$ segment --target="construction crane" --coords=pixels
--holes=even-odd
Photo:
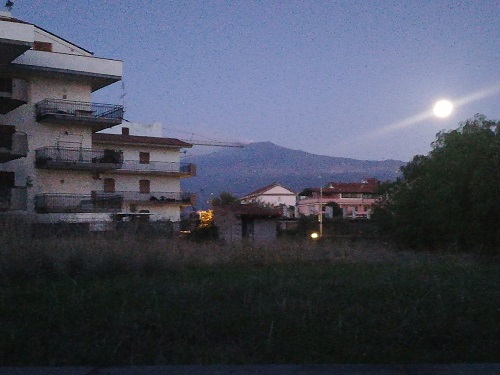
[[[211,140],[194,140],[180,139],[181,141],[192,144],[193,145],[210,146],[217,147],[228,147],[243,148],[245,144],[238,142],[227,142]]]
[[[168,131],[172,132],[177,132],[187,134],[191,136],[188,140],[186,137],[174,137],[182,141],[194,145],[206,146],[219,147],[228,147],[242,148],[246,145],[241,142],[231,142],[214,140],[210,138],[201,136],[206,139],[194,139],[196,133],[177,129],[169,128],[168,127]],[[162,127],[162,134],[165,134],[165,129],[161,123],[154,123],[150,125],[153,126],[157,125]],[[123,117],[123,121],[132,125],[136,125],[135,123],[124,118]],[[145,125],[136,124],[141,126]]]
[[[230,142],[214,140],[209,138],[201,139],[193,139],[195,133],[178,130],[174,129],[169,129],[171,130],[191,135],[191,139],[179,138],[181,141],[195,145],[205,146],[220,147],[229,147],[242,148],[246,145],[240,142]]]

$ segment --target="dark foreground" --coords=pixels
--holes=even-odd
[[[498,289],[500,275],[498,263],[493,260],[387,251],[370,245],[342,247],[335,243],[314,247],[284,245],[278,248],[204,248],[200,247],[170,248],[160,243],[140,244],[131,242],[112,248],[108,242],[78,245],[45,242],[43,248],[16,246],[3,265],[3,276],[0,281],[0,366],[29,366],[101,366],[108,372],[108,366],[198,365],[254,365],[258,367],[235,367],[234,374],[273,373],[328,373],[325,363],[379,364],[383,367],[353,367],[352,371],[376,370],[405,371],[413,367],[384,367],[385,364],[434,363],[499,363]],[[150,373],[216,374],[234,367],[134,367],[130,371],[157,371]],[[319,364],[315,366],[258,366],[268,364]],[[129,371],[127,367],[115,371]]]
[[[496,375],[500,373],[500,364],[413,364],[411,365],[268,365],[250,366],[246,365],[236,366],[219,365],[209,366],[188,365],[184,366],[155,366],[94,368],[90,367],[18,368],[0,368],[0,375],[136,375],[262,375],[266,374],[275,375],[406,375]]]

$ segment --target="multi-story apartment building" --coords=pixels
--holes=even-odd
[[[97,132],[122,124],[124,110],[121,105],[96,103],[92,101],[92,93],[122,79],[122,61],[95,57],[91,52],[37,26],[15,19],[7,12],[0,12],[0,212],[19,215],[35,222],[85,222],[94,223],[110,221],[120,215],[143,214],[154,220],[179,220],[180,207],[190,204],[191,196],[181,193],[179,179],[194,174],[194,166],[179,163],[179,150],[191,144],[174,139],[148,135],[129,134],[126,127],[118,134],[102,134]]]
[[[374,178],[369,178],[359,183],[346,183],[330,182],[323,188],[307,188],[299,195],[299,199],[297,205],[297,210],[300,215],[317,215],[321,212],[328,217],[328,203],[337,203],[342,210],[344,218],[370,218],[375,203],[378,197],[377,193],[379,185],[379,181]]]

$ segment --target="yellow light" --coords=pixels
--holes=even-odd
[[[317,232],[312,232],[314,233],[311,233],[310,237],[314,240],[318,238],[319,236]]]
[[[213,210],[208,210],[206,211],[200,211],[198,212],[200,220],[200,227],[202,227],[209,226],[211,223],[212,225],[213,217]]]

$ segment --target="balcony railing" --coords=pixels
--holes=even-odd
[[[120,124],[123,119],[123,106],[117,105],[75,101],[54,99],[46,99],[36,104],[36,117],[38,122],[73,123],[81,123],[91,125],[93,131],[98,131]]]
[[[5,162],[27,156],[28,150],[27,134],[22,132],[6,132],[0,131],[0,162]]]
[[[26,210],[27,206],[27,189],[24,187],[13,187],[9,188],[0,188],[0,212],[19,210]]]
[[[190,163],[160,162],[152,161],[148,163],[141,163],[137,161],[125,160],[122,166],[119,170],[120,172],[129,173],[127,172],[136,173],[159,174],[173,175],[172,176],[182,177],[195,176],[196,174],[196,168],[195,164]]]
[[[54,147],[45,147],[36,150],[35,163],[38,168],[49,169],[61,169],[103,171],[121,168],[123,161],[123,152],[118,150],[106,149],[102,150],[90,149],[78,149]]]
[[[86,195],[66,194],[40,194],[35,197],[35,208],[37,213],[111,213],[120,212],[121,210],[123,198],[118,194],[109,194],[104,196],[94,193]]]
[[[188,205],[193,204],[196,195],[186,192],[154,192],[144,193],[129,191],[118,191],[113,193],[101,192],[95,192],[96,196],[100,198],[105,198],[109,196],[118,195],[122,197],[124,202],[133,203],[145,203],[162,205],[171,204],[179,205],[178,204]]]

